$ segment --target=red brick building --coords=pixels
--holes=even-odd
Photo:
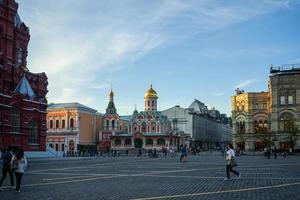
[[[28,71],[26,58],[28,53],[27,49],[30,38],[29,29],[21,20],[18,14],[18,4],[13,0],[0,0],[0,148],[8,146],[15,148],[21,147],[26,151],[42,151],[46,149],[46,116],[47,102],[46,98],[48,81],[45,73],[32,73]]]

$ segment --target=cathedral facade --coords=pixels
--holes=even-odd
[[[158,149],[169,148],[177,148],[179,144],[179,140],[180,138],[172,133],[171,124],[167,116],[162,113],[161,111],[157,111],[157,103],[158,97],[157,92],[153,88],[151,84],[150,87],[146,92],[144,96],[144,102],[145,110],[138,112],[136,108],[132,115],[128,118],[120,117],[117,113],[114,103],[113,98],[114,94],[112,90],[110,91],[109,98],[109,103],[104,116],[103,121],[104,126],[99,138],[102,149],[107,149],[111,148],[118,149],[142,148],[146,149],[150,149],[154,148]]]

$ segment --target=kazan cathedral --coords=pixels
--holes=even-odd
[[[111,148],[116,149],[131,149],[135,148],[154,149],[152,148],[161,149],[165,148],[168,149],[175,149],[179,147],[180,137],[172,133],[171,127],[171,123],[166,115],[164,115],[161,111],[157,111],[157,103],[158,97],[157,92],[153,89],[151,84],[149,89],[146,92],[144,96],[144,101],[145,111],[138,112],[136,108],[131,116],[122,117],[117,114],[114,102],[114,94],[111,88],[109,95],[109,103],[103,118],[103,129],[99,135],[99,149],[106,150]]]

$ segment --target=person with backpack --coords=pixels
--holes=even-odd
[[[226,173],[227,177],[223,180],[230,180],[230,172],[231,172],[238,176],[239,179],[241,177],[241,173],[237,172],[238,171],[233,170],[233,167],[236,167],[237,165],[236,159],[235,152],[233,148],[233,145],[232,144],[228,144],[227,146],[228,150],[226,152]]]
[[[20,192],[21,181],[25,170],[27,166],[27,160],[25,156],[24,155],[24,151],[20,148],[17,152],[15,156],[14,155],[11,161],[11,165],[15,175],[16,179],[16,192]]]
[[[2,189],[2,185],[3,183],[8,173],[10,177],[11,188],[12,187],[14,187],[14,184],[13,171],[12,171],[10,166],[11,160],[13,156],[9,149],[7,148],[6,148],[2,150],[2,154],[1,159],[3,160],[2,171],[2,177],[0,181],[0,191],[4,190]]]

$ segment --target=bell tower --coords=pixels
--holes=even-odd
[[[150,84],[150,88],[146,91],[144,98],[145,106],[145,111],[157,111],[157,98],[158,100],[157,92],[152,88],[152,84]]]

